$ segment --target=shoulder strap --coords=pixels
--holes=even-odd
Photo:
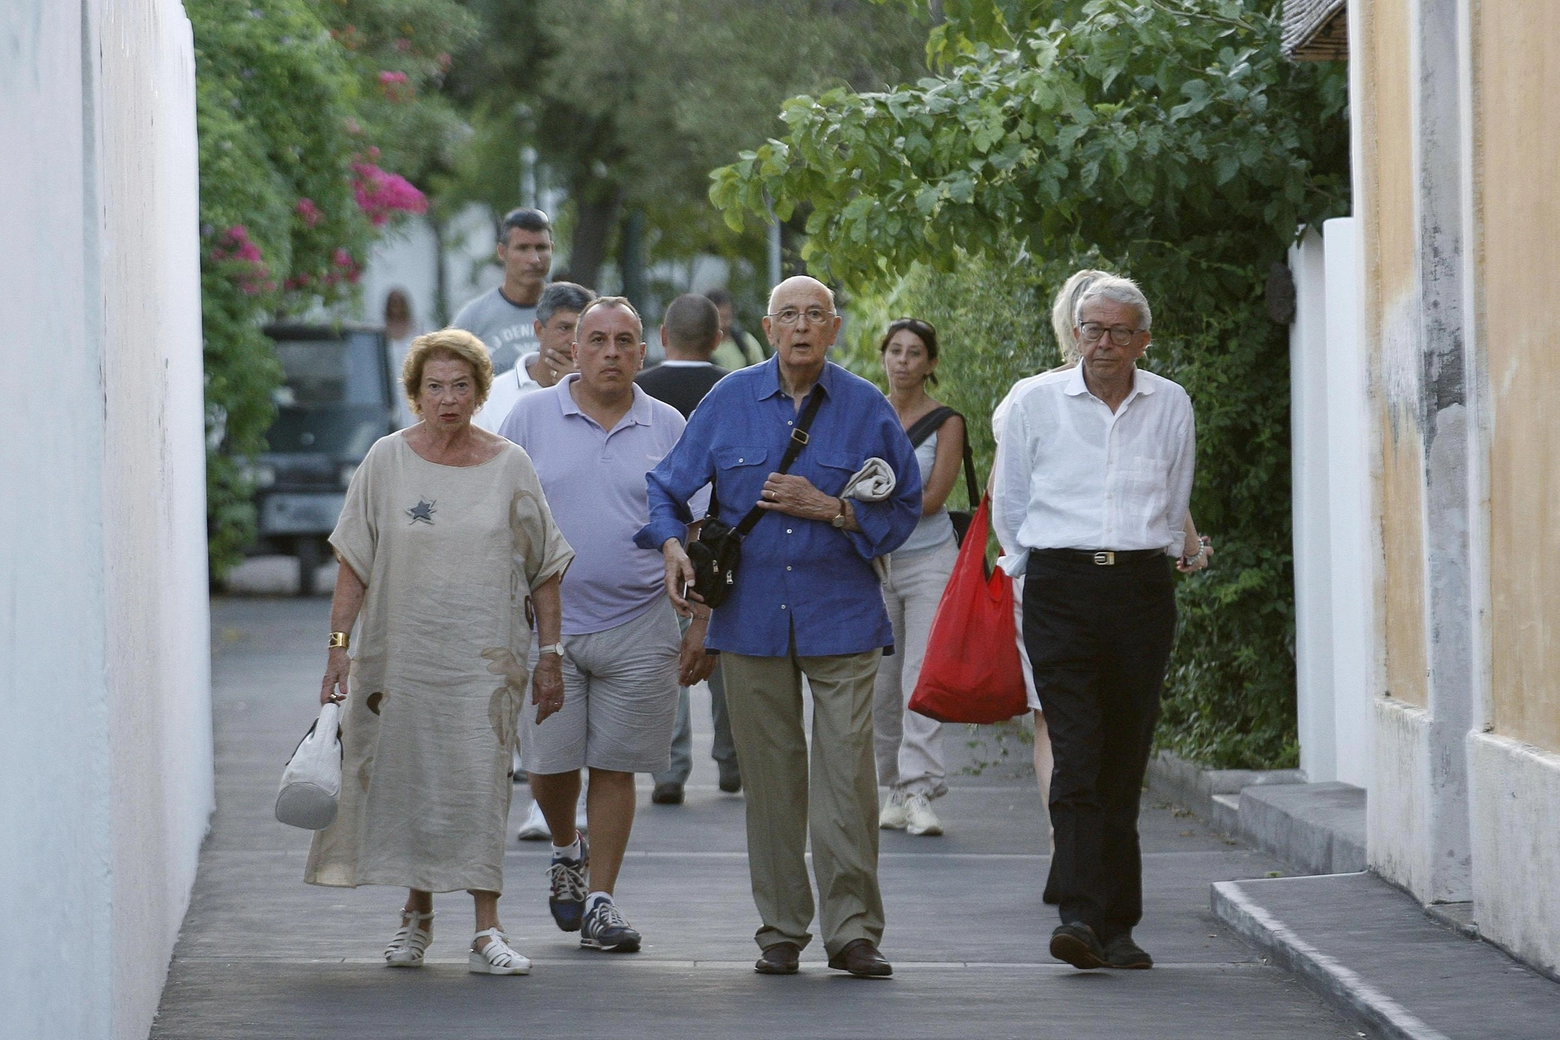
[[[955,409],[947,406],[941,406],[914,423],[906,433],[913,447],[918,447],[923,443],[951,417],[958,415],[963,418]],[[968,429],[963,439],[963,468],[969,505],[971,511],[978,505],[981,495],[976,475]]]
[[[972,511],[977,508],[981,500],[981,493],[976,476],[970,439],[967,430],[963,442],[963,467],[966,485],[969,507]]]
[[[786,473],[810,438],[808,431],[821,403],[823,392],[821,386],[815,386],[801,412],[791,435],[785,452],[776,470],[780,474]],[[739,523],[735,530],[739,536],[746,537],[767,511],[756,504]]]
[[[918,420],[905,432],[913,448],[918,448],[951,417],[958,414],[956,410],[948,406],[940,406]]]

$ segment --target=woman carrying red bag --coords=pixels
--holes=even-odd
[[[935,327],[916,318],[902,318],[890,324],[879,349],[890,390],[888,398],[915,446],[922,482],[922,518],[913,533],[891,556],[890,575],[882,590],[893,627],[896,653],[882,658],[876,681],[874,705],[876,754],[879,782],[890,789],[878,820],[882,829],[903,829],[914,835],[941,835],[943,825],[929,803],[948,791],[940,723],[906,709],[917,682],[933,618],[957,557],[956,529],[945,505],[965,455],[964,419],[926,393],[927,383],[935,383],[938,343]]]

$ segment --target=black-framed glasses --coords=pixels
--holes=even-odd
[[[1117,346],[1127,346],[1142,329],[1136,329],[1123,325],[1107,326],[1094,322],[1087,322],[1077,326],[1082,340],[1087,343],[1096,343],[1108,332],[1111,343]]]
[[[802,310],[792,307],[787,307],[775,313],[765,315],[781,324],[788,327],[795,326],[804,316],[810,325],[818,325],[836,316],[834,312],[820,307],[815,306]]]

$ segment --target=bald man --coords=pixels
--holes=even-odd
[[[756,505],[762,517],[745,536],[733,587],[708,624],[705,647],[719,652],[728,692],[728,710],[745,785],[750,881],[762,924],[755,937],[762,952],[754,970],[769,976],[796,973],[815,910],[805,859],[809,831],[819,897],[818,916],[830,967],[862,977],[890,976],[892,967],[879,951],[885,916],[877,876],[877,810],[871,702],[879,659],[894,638],[873,563],[906,540],[920,518],[921,485],[913,450],[887,399],[871,384],[826,360],[841,325],[830,290],[814,279],[797,276],[775,287],[763,325],[776,356],[723,378],[698,405],[677,445],[648,475],[650,518],[635,544],[663,552],[667,594],[680,614],[703,614],[706,608],[684,592],[695,576],[683,543],[692,519],[685,502],[713,479],[721,520],[735,528]],[[872,456],[886,461],[897,476],[897,487],[879,502],[840,498],[850,477]],[[811,761],[802,718],[802,678],[807,678],[814,701]],[[786,473],[777,472],[792,441],[801,447]]]

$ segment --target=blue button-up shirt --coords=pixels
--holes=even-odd
[[[896,489],[881,503],[852,502],[860,532],[843,531],[824,521],[801,519],[777,512],[763,517],[743,542],[737,580],[728,598],[713,615],[706,640],[708,648],[754,656],[785,656],[793,646],[799,656],[845,655],[893,645],[893,634],[871,559],[888,554],[906,540],[921,517],[921,482],[914,452],[891,406],[876,386],[828,362],[817,383],[825,396],[810,427],[809,440],[788,472],[806,478],[823,493],[837,496],[868,457],[884,458],[897,476]],[[721,520],[734,527],[758,500],[766,478],[777,470],[799,414],[792,401],[780,388],[777,359],[732,373],[716,384],[695,410],[675,448],[647,475],[650,521],[636,536],[637,545],[657,549],[669,538],[684,538],[692,518],[686,504],[704,484],[714,479]]]

